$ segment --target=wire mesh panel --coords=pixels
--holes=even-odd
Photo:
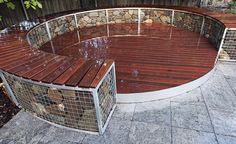
[[[203,29],[202,33],[205,37],[210,39],[211,43],[218,49],[219,49],[221,41],[224,31],[224,25],[223,25],[217,21],[207,17],[206,16]]]
[[[195,14],[188,13],[184,12],[181,12],[175,11],[174,16],[174,21],[173,23],[175,27],[176,25],[176,27],[185,29],[195,32],[199,32],[201,31],[201,27],[203,19],[203,16],[202,16]]]
[[[220,59],[227,60],[236,60],[236,30],[227,30],[224,40],[222,48],[220,55]]]
[[[98,95],[100,110],[102,122],[102,126],[104,126],[110,113],[112,110],[116,102],[115,95],[116,95],[116,91],[114,75],[114,68],[112,68],[106,76],[102,83],[98,89]]]
[[[24,108],[35,115],[45,120],[64,126],[81,130],[96,132],[98,132],[98,126],[96,116],[96,112],[94,104],[92,92],[88,91],[80,91],[74,90],[58,89],[51,87],[40,85],[30,82],[24,80],[17,77],[12,76],[8,74],[4,74],[4,75],[14,94],[17,100],[23,108]]]
[[[36,27],[32,30],[29,32],[28,37],[30,43],[33,47],[38,48],[50,40],[46,29],[46,25],[45,23]]]
[[[108,12],[108,21],[110,22],[107,22],[111,24],[118,23],[138,23],[138,9],[109,9]]]
[[[153,9],[145,8],[147,9],[141,9],[140,18],[141,23],[153,23],[151,22],[166,24],[171,24],[172,15],[172,11],[171,10],[167,10]]]
[[[74,31],[76,28],[76,24],[75,20],[74,15],[68,15],[70,16],[61,17],[53,20],[49,22],[48,23],[49,29],[51,36],[51,38],[53,38],[63,34],[67,32]]]

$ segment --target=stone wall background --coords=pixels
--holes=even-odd
[[[217,11],[223,11],[228,13],[232,13],[236,14],[236,6],[235,4],[232,8],[232,4],[233,0],[202,0],[201,7],[205,7],[212,10]],[[235,3],[236,5],[236,2]]]
[[[37,48],[38,48],[42,45],[49,41],[50,40],[46,29],[46,25],[45,23],[41,25],[36,28],[35,28],[29,33],[28,38],[32,46],[32,47]]]
[[[112,10],[108,10],[108,19],[109,23],[137,23],[138,21],[138,10],[136,9],[116,9]]]
[[[97,26],[102,25],[107,23],[106,12],[107,11],[103,10],[101,11],[97,11],[85,13],[78,14],[76,15],[77,17],[77,21],[79,28],[88,27]]]
[[[165,10],[153,9],[141,9],[141,16],[140,16],[142,24],[143,23],[152,23],[152,22],[156,23],[171,24],[172,14],[172,12],[170,11]]]
[[[202,16],[189,13],[187,13],[175,11],[174,18],[174,23],[173,21],[174,26],[179,27],[177,28],[182,28],[195,32],[200,32],[201,30],[201,29],[203,18]]]
[[[112,9],[95,11],[84,13],[79,13],[75,15],[70,15],[52,20],[48,22],[49,30],[52,38],[65,33],[72,31],[76,29],[76,18],[79,31],[79,36],[81,40],[84,40],[98,36],[117,35],[122,35],[126,34],[131,35],[138,35],[138,21],[139,15],[138,9],[119,9]],[[201,30],[203,20],[203,16],[181,11],[175,11],[173,21],[172,23],[172,10],[168,11],[168,10],[155,9],[151,8],[152,9],[140,9],[140,23],[153,23],[172,24],[177,27],[200,33],[200,32],[207,38],[209,38],[213,45],[217,48],[219,48],[224,30],[222,24],[210,18],[206,17],[202,33]],[[45,42],[49,41],[49,37],[47,36],[46,25],[44,24],[40,26],[33,29],[29,35],[29,39],[34,46],[38,47],[45,43]],[[112,24],[116,23],[117,24],[128,23],[127,27],[122,27],[118,25],[110,25],[106,26],[106,24]],[[116,29],[116,33],[113,32],[113,29]],[[109,27],[109,31],[107,31],[107,27]],[[119,29],[119,33],[117,33],[117,29]],[[98,32],[97,28],[101,29]]]
[[[63,17],[50,21],[51,22],[48,22],[49,29],[51,36],[51,38],[53,38],[57,36],[61,35],[67,32],[74,31],[76,29],[76,25],[74,15],[71,15]]]
[[[213,45],[217,48],[221,47],[220,46],[221,41],[223,34],[224,30],[224,26],[218,22],[210,18],[205,18],[205,21],[203,29],[203,35],[207,38],[209,38]]]

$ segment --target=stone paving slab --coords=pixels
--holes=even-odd
[[[170,144],[171,142],[171,128],[170,126],[158,125],[151,123],[138,122],[134,121],[132,124],[129,135],[129,139],[128,143],[133,144]]]
[[[48,143],[53,144],[64,143],[68,144],[69,143],[78,143],[82,142],[82,141],[85,136],[85,134],[83,133],[78,132],[69,130],[65,130],[62,128],[57,127],[53,126],[51,126],[44,135],[44,137],[37,143],[39,144],[43,144]]]
[[[141,103],[136,104],[135,110],[133,118],[134,121],[144,122],[148,123],[152,123],[162,125],[170,125],[170,101],[168,100],[164,100],[166,101],[157,101]]]
[[[170,99],[173,102],[177,102],[183,104],[193,104],[198,105],[198,104],[202,105],[203,104],[203,100],[201,90],[200,88],[197,88],[193,90],[180,95],[174,97]]]
[[[209,109],[209,110],[213,125],[214,125],[215,131],[218,134],[223,134],[232,136],[236,136],[236,112],[234,111],[226,111],[218,109]]]
[[[188,92],[166,100],[157,101],[133,104],[118,104],[118,105],[105,133],[101,136],[82,133],[60,128],[53,126],[34,117],[26,112],[22,111],[20,112],[10,121],[0,129],[0,144],[73,144],[153,144],[236,144],[236,93],[236,64],[230,63],[219,63],[215,74],[205,83],[200,87]]]
[[[214,133],[210,133],[199,131],[192,130],[179,128],[173,128],[173,144],[217,144],[217,141],[215,136]]]
[[[213,130],[208,113],[206,108],[204,104],[200,105],[188,104],[184,104],[173,102],[171,103],[172,119],[172,126],[190,129],[205,131],[209,132],[213,132]]]
[[[236,64],[232,62],[220,62],[218,65],[218,67],[223,73],[226,77],[236,77],[236,73],[235,75],[236,71]]]
[[[133,116],[136,104],[121,104],[117,105],[117,106],[113,114],[113,118],[114,117],[118,119],[125,120],[132,120],[133,118]]]
[[[226,79],[226,80],[229,84],[233,90],[236,95],[236,77],[229,77],[227,78]],[[236,74],[236,71],[235,72]]]
[[[232,110],[232,111],[236,110],[236,97],[234,92],[221,71],[218,69],[216,73],[214,74],[212,78],[211,78],[205,83],[201,86],[202,93],[206,103],[210,108],[222,109],[227,110]]]
[[[217,135],[217,138],[219,142],[219,144],[236,144],[236,137],[227,136],[221,135]]]

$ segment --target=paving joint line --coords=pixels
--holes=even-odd
[[[234,90],[228,80],[229,78],[228,79],[220,67],[219,70],[223,75],[223,76],[230,88],[236,97],[236,92]],[[224,64],[223,63],[223,65],[224,65]]]
[[[218,144],[219,144],[219,143],[215,130],[212,120],[210,114],[209,110],[204,97],[203,95],[201,86],[199,87],[201,92],[201,96],[203,100],[203,104],[204,103],[209,117],[210,121],[213,131],[215,138],[215,139],[217,143]]]
[[[173,131],[172,118],[172,106],[171,105],[172,101],[170,101],[170,121],[171,135],[171,144],[173,144]]]
[[[199,132],[210,133],[214,134],[214,132],[203,130],[196,129],[192,128],[188,128],[177,126],[173,126],[173,128],[177,128],[187,130],[195,131]]]
[[[81,141],[81,142],[78,143],[83,144],[83,142],[85,138],[86,137],[88,136],[86,134]]]
[[[131,120],[131,123],[128,131],[127,138],[127,143],[129,141],[130,137],[129,136],[131,132],[131,129],[133,125],[134,120],[133,120],[136,108],[137,104],[135,104],[132,116],[130,122]]]

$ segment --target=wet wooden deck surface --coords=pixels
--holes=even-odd
[[[126,30],[122,31],[111,31],[108,38],[106,34],[107,26],[98,27],[102,32],[87,35],[87,29],[81,30],[82,34],[81,40],[84,42],[79,43],[77,33],[72,33],[66,34],[53,40],[58,42],[54,47],[56,54],[49,53],[32,48],[28,44],[25,38],[25,32],[14,32],[7,34],[1,35],[0,40],[0,69],[21,77],[45,82],[63,85],[64,84],[72,86],[93,87],[101,80],[102,75],[112,63],[111,59],[115,59],[116,65],[118,92],[123,93],[140,92],[164,89],[182,84],[193,80],[205,74],[213,67],[217,51],[209,42],[208,40],[194,33],[183,30],[168,27],[164,27],[162,31],[156,32],[150,27],[143,27],[139,37],[135,36],[136,30],[132,36],[121,36],[126,34]],[[236,19],[235,15],[218,12],[213,12],[205,9],[182,7],[162,7],[167,8],[188,11],[210,16],[220,21],[228,28],[236,28]],[[100,50],[93,48],[97,46],[89,46],[88,41],[96,43],[100,42],[104,50]],[[95,41],[87,39],[102,36],[104,37],[94,39]],[[61,41],[68,39],[65,37],[72,37],[66,41]],[[50,52],[50,49],[43,50]],[[137,25],[132,26],[136,29]],[[46,44],[45,47],[51,47]],[[156,7],[154,6],[145,6],[148,7]],[[89,47],[86,47],[86,42]],[[120,35],[119,37],[114,35]],[[87,54],[85,53],[87,49]],[[92,60],[87,59],[92,58]],[[85,74],[90,73],[90,75]]]
[[[6,71],[17,76],[23,77],[29,79],[37,81],[41,81],[47,83],[51,83],[63,85],[74,86],[78,86],[86,88],[97,87],[98,81],[102,79],[101,73],[105,73],[102,71],[109,68],[113,63],[107,63],[107,61],[100,61],[99,63],[95,60],[88,60],[81,58],[75,58],[47,53],[29,46],[25,39],[26,32],[16,31],[8,34],[1,35],[0,42],[1,43],[0,47],[1,53],[0,62],[0,66],[1,70]]]
[[[79,31],[80,35],[78,39],[77,31],[71,32],[58,37],[44,45],[41,50],[51,53],[55,52],[55,54],[77,58],[83,58],[101,61],[108,59],[114,59],[116,66],[116,72],[118,93],[128,93],[143,92],[159,90],[181,85],[194,80],[204,75],[213,68],[217,52],[216,48],[205,38],[196,33],[166,25],[160,24],[146,25],[142,23],[140,33],[139,35],[137,29],[137,24],[116,24],[112,25],[108,25],[90,28],[84,28]],[[90,34],[96,30],[99,33]],[[109,28],[109,37],[106,32]]]

